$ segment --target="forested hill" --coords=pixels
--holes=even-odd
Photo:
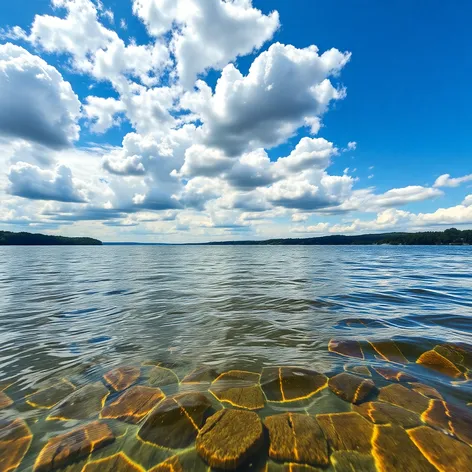
[[[102,245],[102,242],[96,239],[85,237],[73,237],[53,236],[23,232],[17,233],[5,231],[0,231],[0,245]]]
[[[472,230],[466,230],[462,231],[452,228],[441,232],[395,233],[370,234],[349,236],[341,235],[333,235],[321,237],[290,239],[274,239],[262,241],[239,241],[208,243],[214,245],[379,245],[383,244],[400,245],[472,245]]]

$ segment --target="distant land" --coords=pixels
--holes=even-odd
[[[5,231],[0,231],[0,245],[79,245],[102,245],[102,242],[96,239],[85,237],[71,237],[55,236],[31,233],[23,232],[18,233]]]
[[[5,231],[0,231],[0,245],[90,245],[125,246],[148,245],[158,246],[175,245],[190,245],[194,246],[215,245],[472,245],[472,230],[459,230],[455,228],[451,228],[444,231],[434,231],[410,233],[398,232],[357,235],[336,235],[308,238],[281,239],[236,241],[222,241],[218,242],[169,244],[163,243],[115,242],[107,242],[103,243],[99,240],[86,237],[68,237],[47,235],[23,232],[17,233]]]

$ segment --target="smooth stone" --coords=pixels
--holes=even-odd
[[[125,390],[139,379],[140,373],[140,368],[132,366],[126,366],[113,369],[107,373],[103,376],[107,383],[112,386],[114,390],[119,392]]]
[[[343,367],[346,372],[352,373],[369,377],[372,377],[372,374],[370,370],[367,366],[361,365],[355,365],[345,364]]]
[[[263,428],[262,423],[258,415],[254,412],[241,410],[231,410],[223,409],[216,413],[208,419],[205,425],[200,431],[196,440],[196,448],[199,455],[212,467],[227,470],[233,470],[240,466],[250,459],[259,450],[263,443]]]
[[[284,462],[292,462],[310,465],[316,465],[325,466],[329,465],[328,445],[321,428],[315,418],[306,414],[292,413],[285,413],[265,418],[264,424],[268,430],[270,442],[269,457],[276,460]]]
[[[217,372],[212,368],[205,366],[203,366],[196,369],[186,376],[183,379],[181,383],[183,384],[206,383],[210,383],[214,381],[218,376]]]
[[[342,340],[330,339],[328,346],[329,351],[343,356],[364,359],[364,354],[361,346],[359,342],[354,340]]]
[[[441,432],[425,426],[422,426],[408,431],[407,432],[410,438],[415,445],[420,450],[430,463],[434,465],[439,471],[446,472],[452,471],[457,472],[470,472],[472,469],[472,448],[456,440]]]
[[[443,399],[442,395],[438,392],[438,390],[433,387],[417,382],[410,382],[410,385],[413,391],[414,391],[421,394],[426,397],[432,399],[443,400]]]
[[[322,469],[311,466],[305,464],[291,463],[286,463],[283,468],[284,472],[322,472]]]
[[[412,375],[398,369],[390,367],[374,367],[374,370],[381,376],[385,379],[390,381],[405,382],[414,382],[418,379]]]
[[[356,404],[361,403],[370,395],[376,391],[375,383],[372,380],[359,377],[355,375],[345,372],[343,372],[329,379],[328,386],[335,394],[344,400]]]
[[[335,472],[377,472],[375,465],[374,459],[371,455],[358,453],[353,451],[336,451],[331,456],[331,464],[333,465]]]
[[[120,452],[111,456],[89,462],[84,466],[81,472],[145,472],[145,469],[138,464],[132,461],[127,455],[122,452]]]
[[[0,410],[6,408],[10,406],[14,403],[12,399],[6,394],[2,391],[0,391]]]
[[[210,409],[211,404],[207,397],[200,393],[184,393],[168,397],[162,401],[149,415],[141,427],[138,433],[138,437],[145,442],[155,445],[168,448],[175,449],[188,447],[195,439],[204,421],[204,414]]]
[[[123,420],[132,423],[137,423],[152,411],[152,410],[165,396],[159,388],[153,388],[139,385],[130,388],[126,391],[115,401],[103,408],[100,414],[101,418],[111,418]]]
[[[184,470],[177,454],[167,459],[161,463],[152,468],[147,472],[183,472]]]
[[[209,468],[197,453],[196,449],[194,447],[193,449],[189,449],[167,458],[167,459],[151,468],[148,472],[181,472],[185,471],[200,472],[209,472]]]
[[[0,471],[4,472],[13,471],[18,468],[30,447],[33,436],[26,423],[21,419],[17,419],[10,421],[2,419],[0,421]]]
[[[382,401],[396,405],[419,414],[420,415],[427,410],[429,403],[428,399],[422,395],[399,384],[392,384],[380,389],[378,399]]]
[[[71,394],[59,403],[52,409],[50,415],[46,418],[49,420],[64,420],[79,419],[83,420],[91,418],[98,415],[104,404],[106,399],[110,392],[101,382],[96,382],[85,386],[76,390]]]
[[[333,450],[337,451],[341,450],[354,451],[365,454],[369,454],[371,450],[371,439],[373,431],[373,425],[362,416],[355,412],[349,412],[345,413],[340,413],[322,414],[315,416],[321,427],[328,442]]]
[[[300,401],[311,397],[321,390],[326,387],[328,378],[325,375],[309,369],[294,367],[273,367],[268,368],[264,368],[262,372],[260,383],[266,397],[269,402],[278,402],[282,403]]]
[[[397,424],[405,428],[411,428],[421,424],[421,418],[415,413],[398,406],[384,402],[367,402],[360,405],[353,405],[353,410],[358,413],[371,422],[377,424]]]
[[[457,366],[461,366],[467,369],[472,369],[472,346],[463,344],[460,345],[445,344],[441,345],[434,346],[434,350],[449,360]]]
[[[458,369],[455,364],[434,350],[424,352],[417,360],[416,363],[424,366],[428,368],[436,371],[444,375],[449,376],[455,378],[460,377],[462,374],[461,370]]]
[[[390,340],[386,340],[382,341],[369,341],[372,346],[381,358],[387,361],[395,363],[403,364],[407,364],[408,361],[399,348],[395,342]]]
[[[40,452],[36,460],[34,467],[35,472],[49,471],[64,467],[69,463],[76,461],[113,442],[115,437],[109,426],[98,421],[96,421],[75,429],[69,432],[50,439]]]
[[[378,470],[384,472],[414,471],[417,472],[436,472],[436,470],[410,439],[408,435],[403,428],[397,425],[375,425],[372,440],[372,453]]]
[[[177,384],[179,383],[179,380],[175,373],[170,369],[160,366],[156,366],[150,371],[149,376],[149,382],[148,380],[149,385],[157,387],[163,387],[168,385]]]
[[[259,382],[260,378],[260,374],[245,371],[233,370],[221,374],[212,384],[209,390],[220,402],[227,403],[236,407],[252,410],[260,409],[264,407],[264,396]]]
[[[76,390],[75,386],[67,380],[61,379],[60,381],[53,385],[39,390],[32,394],[25,396],[26,403],[35,408],[44,409],[49,409],[65,398]]]

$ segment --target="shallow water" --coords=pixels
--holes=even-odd
[[[379,389],[389,383],[371,369],[389,364],[367,341],[393,340],[410,363],[404,368],[419,381],[437,388],[446,400],[463,406],[472,401],[472,388],[465,375],[453,379],[414,363],[420,355],[440,344],[471,343],[472,319],[472,247],[402,247],[202,246],[105,246],[101,247],[0,247],[0,386],[11,384],[5,392],[15,403],[0,412],[3,419],[24,418],[33,434],[32,445],[18,470],[31,470],[34,459],[47,439],[84,423],[79,421],[45,421],[48,410],[36,409],[25,403],[25,396],[65,378],[77,386],[103,380],[102,375],[117,366],[141,366],[140,383],[146,383],[146,364],[159,363],[172,369],[180,379],[197,367],[207,365],[219,373],[234,369],[258,373],[270,366],[297,366],[315,370],[330,377],[342,371],[345,364],[367,365],[374,374],[372,378]],[[351,406],[326,389],[309,404],[294,407],[267,403],[260,413],[265,416],[284,411],[300,411],[312,414],[351,410]],[[365,349],[365,360],[351,359],[328,351],[328,342],[332,339],[360,340]],[[149,451],[140,452],[133,446],[130,450],[134,461],[146,468],[153,466]],[[168,395],[182,388],[178,384],[161,388]],[[186,467],[197,469],[197,461]],[[99,456],[107,456],[105,447]]]

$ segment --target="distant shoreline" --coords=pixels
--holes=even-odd
[[[458,230],[453,227],[444,231],[434,231],[410,233],[406,232],[397,232],[346,236],[348,235],[334,235],[310,238],[290,238],[280,239],[236,241],[223,241],[196,243],[166,243],[114,242],[103,242],[94,238],[82,237],[68,237],[21,232],[19,233],[0,231],[0,245],[21,246],[81,245],[108,246],[244,246],[290,245],[343,246],[351,246],[382,245],[397,246],[401,245],[410,246],[414,245],[431,246],[472,246],[472,230]]]

